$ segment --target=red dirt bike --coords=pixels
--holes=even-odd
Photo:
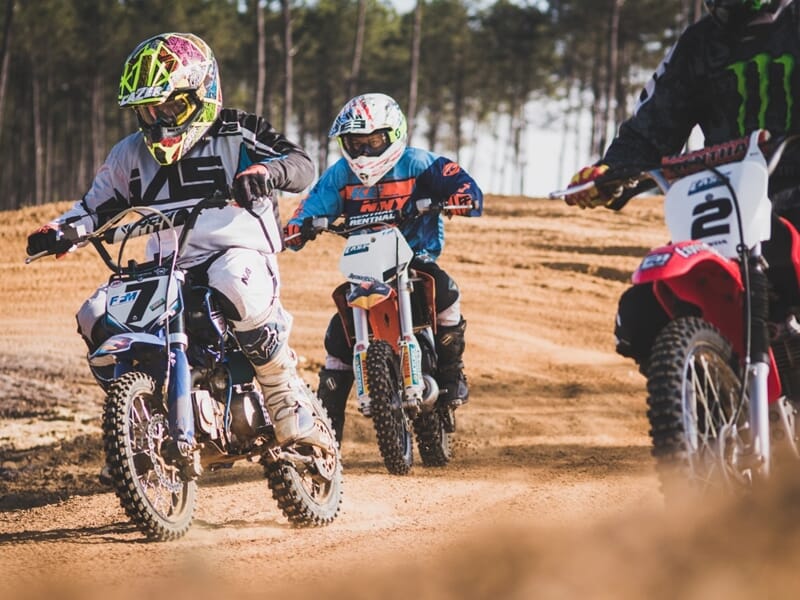
[[[760,243],[770,238],[771,204],[767,194],[769,176],[793,137],[771,139],[766,131],[756,131],[751,136],[683,155],[664,158],[658,168],[627,167],[612,169],[593,182],[552,193],[550,198],[561,198],[594,187],[617,198],[615,209],[628,202],[621,190],[640,191],[644,185],[657,185],[664,193],[665,220],[673,242],[650,251],[633,275],[633,285],[652,285],[655,297],[670,319],[655,338],[646,367],[650,431],[662,485],[667,495],[688,478],[691,490],[744,490],[769,476],[776,457],[798,460],[798,411],[800,401],[800,328],[791,327],[792,318],[783,323],[769,323],[768,283]],[[800,235],[790,226],[795,264],[800,263]]]

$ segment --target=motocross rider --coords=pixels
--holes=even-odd
[[[227,194],[230,185],[235,204],[202,211],[178,265],[188,269],[193,281],[212,287],[236,338],[254,368],[278,442],[313,441],[316,436],[311,410],[299,388],[305,385],[296,374],[296,356],[287,342],[293,318],[282,307],[279,296],[280,280],[276,256],[282,248],[281,231],[271,193],[275,188],[299,193],[313,182],[314,167],[307,153],[258,116],[223,107],[218,66],[211,49],[202,39],[190,33],[163,33],[141,42],[126,59],[119,88],[118,105],[133,110],[139,129],[114,145],[87,193],[70,210],[28,236],[27,254],[32,255],[45,251],[63,255],[71,245],[61,237],[60,224],[79,220],[91,232],[127,207],[147,205],[166,211],[190,207],[219,190]],[[110,334],[104,327],[105,285],[83,304],[77,315],[78,330],[92,353]],[[182,431],[174,442],[179,458],[190,456],[194,442]],[[104,388],[114,373],[92,370]]]
[[[594,180],[614,165],[658,164],[662,156],[679,154],[695,125],[700,127],[707,146],[746,136],[757,129],[765,129],[774,134],[800,133],[800,6],[793,0],[704,0],[709,14],[687,28],[670,50],[642,92],[633,115],[621,125],[617,135],[599,162],[582,169],[572,177],[571,186]],[[800,229],[800,145],[789,146],[770,180],[769,192],[773,207],[771,239],[763,244],[762,250],[768,264],[767,274],[772,288],[770,320],[781,323],[792,320],[789,309],[800,305],[797,274],[791,258],[790,230],[781,216]],[[649,286],[634,286],[620,297],[615,330],[617,352],[636,361],[641,370],[645,371],[653,339],[668,320]],[[566,197],[566,203],[586,208],[609,205],[614,199],[594,189]],[[623,198],[636,194],[634,190],[624,193]]]
[[[326,216],[332,221],[341,216],[352,219],[362,216],[366,218],[389,214],[396,219],[401,216],[401,230],[415,254],[411,267],[432,275],[435,280],[436,309],[438,313],[435,338],[438,361],[438,383],[442,392],[440,397],[455,407],[468,402],[469,392],[463,366],[466,321],[461,315],[459,290],[455,282],[436,262],[444,246],[444,221],[440,214],[416,212],[416,200],[426,198],[455,209],[446,211],[446,215],[477,216],[482,215],[483,195],[475,180],[455,162],[428,151],[407,146],[407,122],[402,110],[394,99],[382,93],[367,93],[353,98],[344,105],[334,122],[328,136],[336,138],[344,156],[326,170],[287,223],[285,234],[287,247],[298,251],[314,234],[308,226],[310,218]],[[352,365],[353,353],[341,320],[334,314],[326,332],[324,343],[327,354],[325,365],[320,371],[318,394],[330,417],[338,439],[342,439],[346,401],[354,380]]]

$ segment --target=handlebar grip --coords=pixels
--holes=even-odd
[[[665,178],[671,180],[681,178],[708,168],[744,159],[750,143],[750,135],[710,146],[688,153],[664,157],[661,162],[662,173]],[[771,137],[768,131],[764,130],[759,133],[758,144],[763,153],[771,147],[770,141]]]

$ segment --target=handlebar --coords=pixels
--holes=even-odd
[[[395,210],[363,215],[357,223],[351,218],[341,223],[334,223],[326,216],[306,217],[303,221],[300,232],[283,238],[287,241],[300,238],[313,241],[318,233],[327,232],[346,237],[353,232],[361,230],[395,226],[402,223],[406,220]],[[450,211],[463,210],[466,206],[450,206],[434,202],[431,198],[422,198],[415,201],[416,208],[418,214],[436,214]],[[472,209],[478,209],[477,205],[473,202]]]
[[[71,243],[70,250],[91,243],[112,271],[117,269],[118,265],[114,263],[103,244],[122,244],[120,255],[125,244],[129,239],[167,230],[174,230],[178,227],[183,226],[180,237],[175,239],[176,256],[182,251],[189,232],[193,227],[201,211],[207,208],[221,208],[236,202],[227,195],[217,192],[211,196],[205,198],[190,208],[177,208],[170,211],[163,211],[147,206],[134,206],[120,212],[94,231],[87,233],[81,217],[77,217],[60,225],[61,239]],[[44,251],[25,258],[26,264],[47,256],[61,252],[55,251]],[[119,224],[131,214],[142,215],[135,222]]]
[[[769,174],[773,172],[786,148],[800,137],[798,134],[773,137],[765,130],[757,130],[749,136],[710,146],[693,152],[663,157],[658,165],[627,165],[619,167],[613,167],[594,180],[549,193],[549,199],[565,199],[569,196],[581,193],[595,187],[602,193],[613,198],[609,208],[620,209],[633,195],[657,186],[665,193],[674,181],[700,171],[743,160],[747,153],[751,140],[755,137],[759,149],[767,158]]]

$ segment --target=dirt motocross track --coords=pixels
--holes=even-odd
[[[460,410],[454,460],[446,468],[422,468],[419,458],[408,477],[389,476],[380,459],[370,422],[349,407],[343,448],[345,487],[341,516],[327,529],[293,530],[279,512],[257,465],[244,464],[202,477],[194,524],[185,538],[171,543],[147,543],[127,520],[114,494],[96,481],[103,460],[100,435],[101,395],[88,376],[82,343],[74,332],[74,311],[107,274],[90,247],[61,259],[23,265],[26,234],[68,206],[64,203],[2,214],[0,266],[0,598],[264,598],[638,598],[796,598],[800,588],[800,483],[790,478],[744,499],[711,499],[691,509],[665,508],[650,455],[643,376],[613,352],[612,328],[617,299],[646,250],[665,241],[658,198],[636,199],[622,212],[572,210],[559,202],[490,196],[483,219],[454,219],[447,223],[448,243],[441,263],[460,283],[468,326],[467,368],[472,401]],[[336,266],[343,240],[325,235],[300,252],[281,255],[285,306],[296,316],[291,342],[302,358],[302,373],[311,384],[324,356],[320,341],[333,309],[328,294],[341,279]]]

